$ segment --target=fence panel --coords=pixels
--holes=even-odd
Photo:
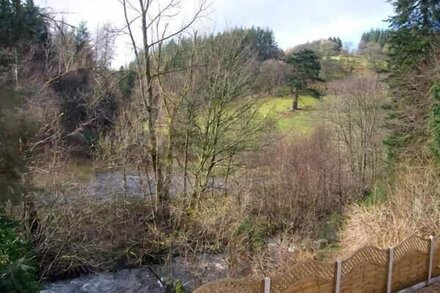
[[[328,264],[317,262],[309,262],[297,265],[287,272],[276,276],[272,280],[271,292],[277,293],[316,292],[322,293],[333,292],[335,268],[334,264]]]
[[[341,292],[347,293],[356,292],[386,292],[388,275],[388,251],[379,249],[372,247],[364,247],[342,263],[342,271],[343,275],[341,279]]]
[[[227,279],[223,279],[206,284],[194,291],[194,293],[224,293],[228,292],[233,293],[233,292],[240,293],[238,292],[249,293],[263,293],[263,285],[264,287],[263,281],[257,280],[245,280]]]
[[[334,264],[328,264],[314,261],[296,265],[286,272],[276,274],[270,281],[270,290],[265,289],[271,293],[329,293],[333,292],[340,293],[396,292],[414,285],[425,282],[422,286],[429,283],[430,278],[440,277],[440,237],[429,239],[423,239],[419,237],[410,237],[395,248],[387,250],[380,249],[373,247],[364,247],[344,261],[338,261]],[[199,293],[215,293],[219,292],[238,293],[263,293],[263,280],[242,280],[224,279],[204,285],[194,292]],[[430,267],[432,267],[432,271],[430,275]],[[429,263],[432,258],[432,264]]]
[[[430,240],[424,239],[417,237],[411,237],[395,248],[395,262],[393,268],[393,281],[392,285],[393,291],[397,291],[427,280],[427,278],[429,271],[429,264]]]
[[[434,250],[433,264],[433,268],[432,277],[436,277],[440,276],[440,237],[436,237],[434,240],[435,245]]]

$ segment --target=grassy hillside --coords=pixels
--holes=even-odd
[[[266,117],[269,117],[274,120],[277,128],[283,135],[293,131],[305,134],[310,134],[314,128],[315,119],[313,117],[313,111],[316,110],[320,102],[319,100],[310,96],[301,96],[299,104],[300,110],[295,112],[291,112],[292,98],[287,96],[285,97],[268,97],[264,99],[259,112]]]

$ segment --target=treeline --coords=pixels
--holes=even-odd
[[[362,34],[361,39],[361,44],[362,42],[366,44],[371,43],[377,43],[381,45],[382,47],[389,43],[391,36],[391,30],[387,29],[371,29],[371,30]]]
[[[325,39],[317,40],[296,46],[290,51],[297,52],[305,49],[310,50],[322,58],[325,57],[327,58],[331,56],[335,56],[343,52],[343,45],[342,40],[338,37],[332,37]]]

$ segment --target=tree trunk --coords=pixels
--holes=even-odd
[[[145,77],[147,90],[146,91],[146,108],[148,116],[149,144],[149,150],[152,166],[153,167],[156,181],[156,207],[159,213],[162,213],[165,218],[166,216],[168,208],[167,207],[169,199],[169,191],[165,176],[163,163],[160,157],[157,135],[157,129],[156,124],[158,115],[159,103],[159,98],[158,94],[155,94],[153,89],[154,85],[154,79],[151,72],[152,70],[152,66],[150,52],[150,46],[147,33],[148,28],[147,23],[147,13],[148,7],[144,7],[142,0],[140,4],[142,16],[141,20],[142,24],[143,44],[143,55],[144,59],[143,62],[144,70],[143,74]]]
[[[296,92],[295,91],[293,98],[292,108],[292,112],[298,110],[299,96],[300,95]]]
[[[16,47],[14,50],[14,61],[13,72],[15,83],[15,90],[18,91],[19,89],[19,77],[18,73],[19,69],[18,58],[18,53]]]

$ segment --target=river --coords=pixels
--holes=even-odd
[[[227,267],[226,262],[219,256],[203,254],[192,257],[190,262],[180,256],[172,259],[171,264],[155,265],[120,270],[113,272],[99,272],[81,276],[76,278],[58,281],[50,283],[44,283],[42,293],[67,293],[86,292],[90,293],[119,292],[149,292],[153,293],[168,292],[165,286],[179,281],[188,292],[206,282],[226,276]],[[63,199],[66,204],[80,194],[86,194],[99,200],[105,200],[124,196],[128,198],[151,197],[155,195],[149,192],[149,185],[154,189],[154,182],[145,176],[130,172],[125,174],[121,171],[91,172],[88,179],[72,183],[67,194]],[[174,196],[183,183],[177,177],[173,180],[170,193]],[[56,196],[48,192],[44,197],[44,201],[38,203],[42,205],[49,204]]]

